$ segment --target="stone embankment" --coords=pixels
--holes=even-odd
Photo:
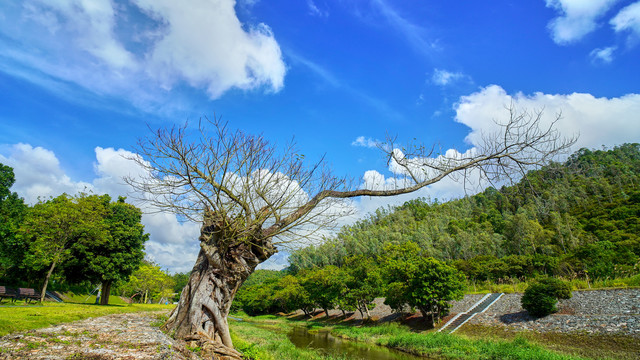
[[[617,290],[604,290],[574,291],[571,299],[560,301],[558,305],[559,312],[542,318],[532,318],[521,306],[520,300],[523,294],[505,294],[484,313],[476,315],[468,323],[490,326],[497,326],[516,331],[528,330],[543,332],[576,332],[602,334],[622,334],[640,337],[640,289],[621,289]],[[400,314],[393,313],[390,307],[384,304],[384,298],[376,298],[375,306],[370,312],[373,319],[383,322],[396,320],[400,318]],[[461,300],[452,303],[451,315],[466,311],[486,294],[471,294],[466,296]],[[356,312],[347,315],[346,321],[357,321],[363,318]],[[338,310],[330,310],[331,318],[342,319],[342,313]],[[315,318],[324,318],[324,312],[316,311]],[[302,316],[302,312],[298,311],[295,315]],[[413,318],[420,315],[414,314]]]
[[[477,315],[468,322],[474,324],[506,327],[511,330],[530,330],[544,332],[578,332],[600,334],[622,334],[640,337],[640,289],[622,289],[618,290],[608,290],[574,291],[571,299],[559,301],[557,313],[539,319],[529,316],[521,306],[520,300],[523,294],[505,294],[484,313]],[[453,304],[452,313],[464,312],[474,303],[480,299],[483,295],[467,295],[464,299]]]

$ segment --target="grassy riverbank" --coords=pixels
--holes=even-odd
[[[317,322],[295,321],[269,316],[250,318],[252,322],[232,322],[231,327],[234,334],[243,346],[236,343],[240,349],[253,347],[266,352],[256,355],[253,359],[307,359],[285,352],[272,353],[270,349],[275,348],[292,349],[293,345],[288,340],[286,333],[294,326],[306,326],[310,328],[327,328],[333,335],[347,339],[389,347],[433,359],[510,359],[575,360],[588,358],[568,354],[564,354],[547,349],[523,337],[518,337],[511,339],[480,339],[471,337],[427,332],[418,333],[405,326],[393,323],[373,326],[359,326],[329,325]]]
[[[578,355],[589,358],[598,359],[637,360],[640,353],[640,341],[636,338],[630,336],[618,335],[604,335],[572,333],[574,334],[560,333],[521,332],[517,333],[509,331],[505,331],[503,327],[493,327],[470,324],[466,324],[456,332],[474,339],[492,338],[497,339],[511,340],[517,337],[523,338],[533,343],[542,344],[549,349]]]
[[[58,324],[95,317],[118,313],[123,313],[164,310],[172,309],[175,305],[144,304],[120,305],[110,305],[104,306],[89,304],[57,303],[53,303],[45,302],[44,305],[6,305],[0,306],[0,337],[10,333],[46,327]]]
[[[255,320],[258,322],[246,322],[230,321],[230,325],[232,333],[232,339],[236,348],[243,353],[246,358],[256,360],[282,360],[289,359],[312,360],[341,360],[346,358],[324,354],[320,354],[313,350],[301,349],[296,347],[287,337],[287,332],[295,325],[287,321],[260,318]]]

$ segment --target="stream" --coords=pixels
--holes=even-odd
[[[345,340],[333,336],[327,331],[317,331],[309,332],[305,327],[296,327],[286,335],[294,345],[299,348],[309,348],[317,350],[322,353],[344,356],[349,359],[368,360],[412,360],[425,359],[395,350],[371,344],[366,344],[353,341]]]

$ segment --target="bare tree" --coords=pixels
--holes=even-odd
[[[134,158],[149,176],[125,179],[154,207],[162,211],[171,211],[184,218],[202,222],[200,239],[201,248],[187,286],[183,290],[180,301],[165,325],[178,338],[189,340],[213,341],[217,353],[232,358],[240,356],[233,349],[226,318],[237,290],[256,267],[277,252],[278,248],[311,236],[313,232],[335,223],[336,218],[343,215],[347,207],[340,207],[341,200],[362,196],[391,196],[413,192],[450,176],[466,177],[469,171],[475,169],[488,181],[511,178],[534,166],[543,165],[559,153],[566,150],[575,140],[562,138],[553,126],[541,127],[541,113],[517,113],[511,106],[509,119],[496,133],[483,135],[483,145],[465,153],[437,155],[419,146],[400,150],[390,141],[380,146],[398,175],[396,186],[382,189],[355,188],[343,178],[335,177],[327,170],[323,159],[308,168],[293,144],[280,150],[261,137],[229,130],[227,125],[216,120],[200,122],[197,133],[189,133],[187,126],[156,130],[150,137],[140,141],[138,151],[141,157]]]

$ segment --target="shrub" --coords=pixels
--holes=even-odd
[[[526,289],[521,301],[522,306],[531,316],[542,317],[557,311],[556,306],[558,299],[568,299],[572,296],[569,284],[554,278],[542,278],[533,283]]]

